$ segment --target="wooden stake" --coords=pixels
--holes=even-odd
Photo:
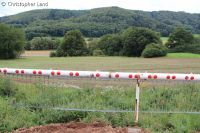
[[[134,120],[136,126],[138,124],[139,114],[139,98],[140,90],[139,86],[140,88],[139,79],[137,79],[136,89],[136,93],[135,104],[135,111],[134,118],[135,122]]]

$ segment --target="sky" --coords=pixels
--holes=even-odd
[[[96,8],[100,7],[117,6],[122,8],[135,10],[152,11],[168,10],[171,11],[182,11],[190,13],[200,13],[200,7],[199,9],[200,1],[200,0],[0,0],[0,17],[4,16],[11,15],[30,10],[37,9],[64,9],[79,10]],[[40,3],[44,3],[42,7]],[[26,7],[24,6],[27,5]]]

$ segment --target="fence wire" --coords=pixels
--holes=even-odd
[[[134,112],[135,102],[135,90],[136,80],[104,80],[89,78],[85,79],[77,78],[70,78],[47,77],[43,76],[1,75],[2,78],[8,78],[13,81],[19,84],[18,88],[21,95],[10,103],[17,108],[26,108],[32,110],[42,109],[46,109],[68,111],[93,112],[116,113],[130,113]],[[170,114],[200,114],[200,83],[192,81],[168,81],[144,80],[140,82],[140,113],[163,114],[163,113]]]

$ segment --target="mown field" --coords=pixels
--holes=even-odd
[[[41,56],[37,57],[23,57],[19,59],[13,60],[0,60],[0,67],[4,67],[25,68],[46,69],[62,69],[83,70],[116,71],[135,71],[146,72],[144,71],[153,72],[172,72],[193,73],[199,73],[200,65],[199,59],[199,55],[193,54],[182,54],[178,53],[180,54],[170,54],[169,53],[167,57],[157,58],[142,58],[120,57],[70,57],[66,58],[64,57],[56,58],[52,58]]]
[[[134,125],[133,116],[133,112],[114,113],[71,111],[64,110],[63,108],[72,108],[88,110],[103,110],[120,111],[118,110],[130,111],[134,111],[134,103],[135,91],[134,89],[135,81],[129,81],[130,86],[109,85],[109,81],[103,81],[107,85],[95,87],[89,85],[82,88],[81,86],[60,86],[57,79],[52,79],[54,80],[52,84],[47,84],[36,82],[32,82],[30,77],[15,77],[11,76],[5,77],[1,75],[0,86],[0,132],[10,131],[22,127],[30,127],[36,125],[42,125],[52,123],[56,123],[74,121],[85,121],[83,122],[100,121],[115,127],[123,126],[124,127]],[[156,81],[150,82],[145,81],[141,85],[140,109],[139,126],[144,128],[152,132],[173,132],[177,133],[190,132],[195,132],[200,130],[200,115],[194,113],[196,112],[200,112],[200,87],[198,83],[192,82],[185,83],[167,82],[163,81],[158,85]],[[84,70],[122,71],[159,72],[170,72],[199,73],[200,67],[199,57],[192,58],[188,57],[180,57],[172,54],[167,57],[147,59],[141,58],[117,57],[76,57],[60,58],[38,57],[25,57],[14,60],[0,60],[0,67],[34,68],[43,69],[61,69]],[[95,84],[102,81],[91,80],[89,81]],[[123,83],[125,81],[117,81],[115,80],[111,82]],[[78,83],[82,81],[82,79],[77,79]],[[38,81],[34,77],[32,81]],[[41,81],[45,79],[41,78],[38,80]],[[72,80],[67,79],[68,83]],[[87,84],[86,80],[83,84]],[[193,113],[186,114],[189,112],[193,112]]]

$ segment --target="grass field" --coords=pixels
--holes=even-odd
[[[200,54],[186,53],[170,53],[166,56],[168,57],[173,58],[200,58]]]
[[[138,71],[145,72],[143,71],[153,72],[170,72],[195,73],[199,73],[200,66],[199,57],[200,56],[196,55],[187,54],[184,56],[189,55],[190,58],[185,58],[180,57],[178,55],[180,54],[169,54],[168,57],[156,58],[147,59],[143,58],[121,57],[65,57],[58,58],[40,57],[24,57],[19,59],[13,60],[0,60],[0,67],[24,68],[51,69],[62,69],[83,70],[92,70],[113,71]],[[191,58],[192,57],[193,57],[196,56],[196,58]]]

